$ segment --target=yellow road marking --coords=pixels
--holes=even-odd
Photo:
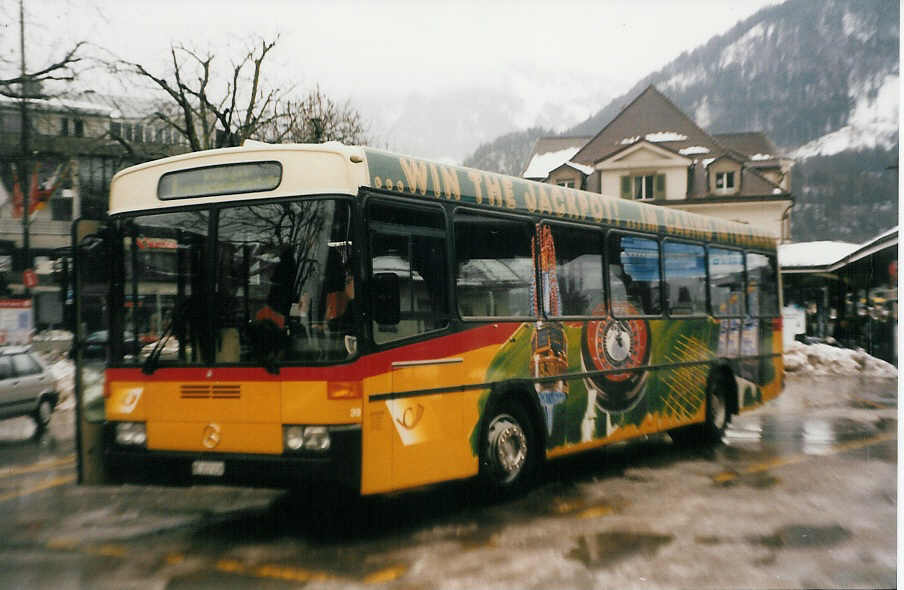
[[[6,468],[0,470],[0,478],[7,478],[25,474],[50,470],[65,466],[74,465],[75,459],[75,455],[70,455],[59,459],[32,464],[27,466]]]
[[[315,581],[321,581],[333,578],[329,573],[290,566],[286,566],[271,564],[265,564],[257,566],[252,566],[237,560],[229,559],[220,559],[215,565],[215,569],[228,573],[271,579],[277,579],[300,582]]]
[[[1,502],[28,495],[34,493],[74,482],[76,479],[76,475],[68,475],[49,480],[35,486],[2,495],[0,495],[0,502]]]
[[[738,475],[736,472],[728,471],[717,474],[713,479],[716,483],[726,483],[733,480],[737,479]]]
[[[612,514],[615,510],[610,506],[602,505],[589,508],[581,511],[577,514],[577,518],[584,519],[589,519],[596,518]]]
[[[164,560],[167,565],[176,565],[181,563],[185,561],[185,555],[178,553],[170,553],[165,556]]]
[[[384,583],[396,580],[405,574],[408,568],[405,566],[397,565],[374,572],[366,576],[363,581],[367,584],[375,584]]]

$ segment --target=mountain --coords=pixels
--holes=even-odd
[[[780,5],[767,7],[691,52],[685,52],[660,70],[649,75],[586,120],[565,132],[569,135],[595,135],[651,83],[710,134],[763,130],[784,154],[797,159],[791,176],[795,205],[792,215],[792,236],[795,241],[826,239],[860,242],[897,223],[897,192],[900,13],[897,0],[792,0]],[[531,148],[514,147],[509,133],[496,144],[482,145],[464,164],[486,168],[517,153],[529,153]]]
[[[538,126],[560,131],[583,120],[614,96],[608,90],[612,85],[611,81],[603,78],[589,82],[573,74],[540,70],[509,69],[492,81],[473,80],[448,88],[419,88],[413,92],[406,91],[403,97],[390,93],[376,94],[363,92],[351,96],[352,101],[370,121],[370,135],[380,138],[381,146],[396,151],[459,163],[473,150],[474,146],[515,130]],[[569,96],[567,103],[562,100],[561,96]]]

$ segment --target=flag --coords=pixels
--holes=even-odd
[[[36,212],[44,208],[46,204],[62,183],[62,179],[65,172],[63,163],[59,164],[51,177],[43,183],[39,183],[40,164],[36,162],[34,167],[29,185],[29,217],[33,216]],[[13,204],[13,217],[22,217],[24,196],[22,185],[14,169]]]

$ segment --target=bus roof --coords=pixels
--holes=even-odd
[[[771,250],[776,247],[776,237],[756,227],[654,205],[583,191],[356,146],[346,146],[337,142],[321,144],[269,144],[248,141],[241,147],[196,152],[149,162],[128,168],[115,175],[111,184],[110,215],[201,204],[226,197],[231,201],[325,194],[357,195],[361,186],[399,193],[433,202],[444,201],[579,222],[601,223],[628,230],[662,233],[673,236]]]

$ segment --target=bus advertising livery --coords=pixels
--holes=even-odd
[[[271,145],[248,142],[244,147],[198,152],[147,163],[121,171],[112,180],[108,220],[75,225],[78,390],[80,481],[184,485],[213,484],[292,487],[322,482],[337,483],[369,495],[475,476],[497,493],[523,488],[546,460],[654,433],[667,432],[677,442],[718,442],[732,416],[774,399],[782,389],[780,290],[775,238],[755,228],[657,206],[342,144]],[[107,339],[106,358],[88,358],[84,344],[89,333],[102,331]]]

